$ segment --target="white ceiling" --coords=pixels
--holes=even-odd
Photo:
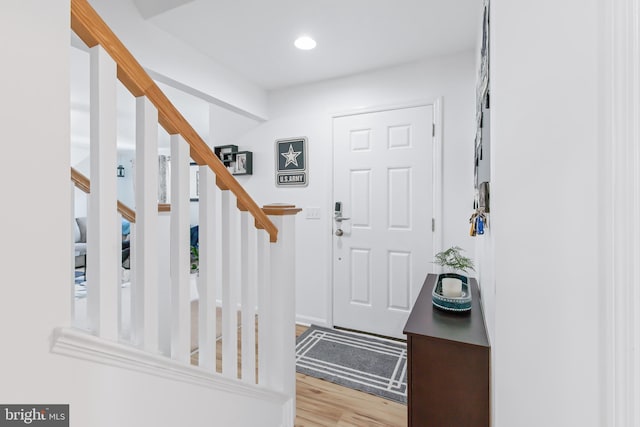
[[[269,90],[338,77],[409,62],[429,57],[475,48],[483,0],[174,0],[126,0],[134,3],[144,18],[263,88]],[[88,57],[86,52],[72,48],[71,56],[72,82],[72,143],[87,146],[89,138]],[[159,85],[201,136],[207,139],[209,131],[209,103],[167,85]],[[256,121],[219,107],[212,107],[218,131],[209,145],[227,144],[256,125]],[[118,99],[118,147],[133,149],[135,137],[135,125],[133,121],[134,100],[120,87]],[[304,33],[312,35],[319,45],[314,51],[300,51],[293,46],[294,39]],[[168,146],[168,137],[161,130],[160,143],[162,147]]]
[[[212,146],[229,144],[234,142],[238,137],[258,125],[258,121],[221,107],[165,84],[157,82],[158,86],[193,127],[200,136]],[[71,89],[70,93],[71,109],[71,141],[74,146],[88,147],[90,138],[89,93],[89,55],[87,51],[71,47],[70,56]],[[135,99],[122,84],[118,81],[117,94],[117,133],[118,149],[133,150],[135,146]],[[167,150],[169,146],[169,137],[165,130],[159,126],[159,144],[160,148]],[[213,135],[209,135],[210,121],[212,116],[217,131]]]
[[[477,38],[483,0],[182,0],[132,0],[145,19],[261,87],[268,90],[328,79],[391,66],[430,57],[473,49]],[[293,46],[294,39],[303,33],[314,37],[318,44],[313,51],[300,51]]]

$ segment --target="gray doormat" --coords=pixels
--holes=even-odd
[[[398,402],[406,404],[407,380],[407,360],[406,343],[389,340],[368,335],[324,328],[313,325],[296,339],[296,368],[297,372],[329,381],[344,386],[365,392]]]

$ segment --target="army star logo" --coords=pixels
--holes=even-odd
[[[293,164],[297,167],[299,166],[298,163],[297,158],[301,153],[302,152],[297,152],[293,150],[293,148],[292,144],[290,144],[288,152],[280,154],[284,157],[285,157],[286,161],[285,166],[284,165],[285,169],[288,165]]]

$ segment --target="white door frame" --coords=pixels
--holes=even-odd
[[[442,156],[443,126],[443,96],[431,101],[418,101],[405,104],[398,104],[364,108],[331,114],[332,126],[333,120],[340,117],[418,107],[433,106],[433,121],[434,127],[432,164],[433,182],[433,217],[435,225],[435,230],[433,234],[433,255],[442,250],[443,219],[442,214],[442,168],[443,160]],[[333,238],[333,221],[328,222],[328,244],[330,253],[328,259],[328,268],[331,284],[327,291],[327,320],[328,326],[334,326],[333,305],[334,280],[333,261],[334,257]],[[328,185],[332,186],[329,190],[330,198],[326,206],[333,206],[335,199],[333,191],[334,163],[332,159],[330,172],[331,180]],[[333,156],[334,143],[332,130],[331,153],[331,160]]]
[[[640,209],[640,151],[636,146],[640,137],[640,94],[640,54],[637,47],[640,40],[638,23],[640,18],[639,0],[615,0],[600,4],[600,62],[602,67],[600,80],[601,128],[599,191],[602,202],[600,215],[603,222],[599,228],[601,269],[600,274],[602,310],[602,329],[601,364],[603,384],[601,394],[603,402],[601,424],[613,427],[628,427],[640,425],[640,415],[640,293],[637,288],[640,278],[640,227],[638,220]]]

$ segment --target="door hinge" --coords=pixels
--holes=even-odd
[[[435,218],[432,218],[432,223],[431,221],[432,228],[432,232],[436,231],[435,230]]]
[[[435,137],[435,124],[432,124],[432,136]]]

